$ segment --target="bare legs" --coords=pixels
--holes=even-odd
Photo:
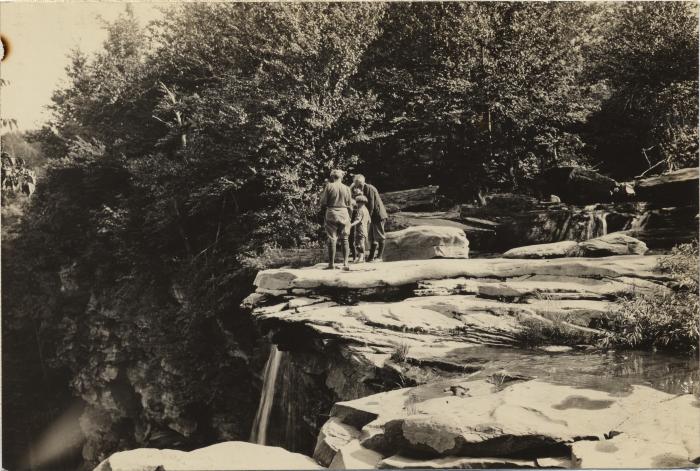
[[[336,245],[336,240],[329,239],[328,244],[328,253],[329,261],[327,269],[335,269]],[[342,238],[343,269],[349,269],[349,242],[347,238]]]

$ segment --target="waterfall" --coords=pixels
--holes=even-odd
[[[279,351],[276,345],[272,345],[269,356],[264,369],[264,377],[260,400],[257,412],[254,420],[249,442],[265,445],[266,443],[268,423],[273,404],[275,389],[280,363],[284,353]]]
[[[585,240],[586,240],[607,235],[607,219],[608,212],[598,210],[594,210],[588,213],[588,217],[589,216],[585,234]]]
[[[645,228],[646,224],[650,217],[651,213],[650,211],[646,211],[639,216],[635,216],[630,222],[628,222],[622,230],[642,230]]]
[[[596,217],[598,224],[598,230],[595,237],[599,237],[607,235],[608,231],[607,226],[607,217],[608,213],[603,211],[601,212],[596,212]]]

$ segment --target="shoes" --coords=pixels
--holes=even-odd
[[[342,267],[342,270],[345,271],[350,271],[350,267],[346,265]]]
[[[380,258],[374,258],[371,262],[375,263],[384,261]]]

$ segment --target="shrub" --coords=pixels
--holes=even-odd
[[[561,345],[572,346],[591,343],[592,339],[592,334],[586,331],[574,328],[570,325],[558,320],[548,322],[526,319],[522,321],[522,329],[517,333],[515,338],[518,343],[526,347],[535,347],[543,345]]]
[[[660,260],[658,270],[674,277],[673,291],[663,295],[640,295],[621,301],[619,311],[611,314],[607,322],[605,335],[601,338],[601,346],[605,348],[654,348],[691,353],[697,351],[700,335],[699,331],[700,315],[700,300],[698,296],[698,243],[683,244],[674,248],[671,254]]]
[[[406,361],[409,349],[409,346],[406,344],[398,344],[395,348],[394,352],[391,353],[390,359],[396,363],[401,363]]]

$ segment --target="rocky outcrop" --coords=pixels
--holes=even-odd
[[[554,258],[567,257],[571,255],[578,245],[578,243],[574,241],[563,241],[551,243],[531,245],[510,249],[503,254],[503,258],[527,259],[550,258]]]
[[[609,440],[621,430],[631,442],[651,437],[632,434],[632,429],[617,427],[643,402],[656,406],[672,396],[649,388],[634,389],[631,382],[615,381],[615,394],[596,390],[601,376],[611,367],[609,357],[589,352],[610,314],[620,309],[617,300],[633,293],[659,294],[668,291],[669,276],[657,271],[657,256],[630,255],[595,258],[532,259],[526,263],[512,259],[433,259],[354,265],[349,273],[318,268],[264,270],[255,279],[256,291],[244,303],[261,332],[271,332],[271,340],[285,354],[273,415],[273,431],[294,425],[285,435],[308,437],[315,430],[317,440],[306,444],[272,440],[293,450],[314,455],[319,464],[333,468],[564,467],[594,459],[593,451],[577,452],[573,446],[585,439]],[[620,391],[635,393],[634,401]],[[597,418],[607,410],[604,422]],[[322,423],[330,409],[330,419]]]
[[[582,241],[619,231],[630,229],[634,224],[647,210],[647,205],[640,203],[623,203],[580,206],[542,202],[533,202],[529,209],[493,208],[487,205],[479,207],[464,205],[460,209],[461,220],[466,224],[474,224],[474,220],[482,222],[481,227],[491,229],[492,235],[484,240],[487,246],[498,252],[502,252],[519,246],[567,241]],[[474,239],[471,249],[482,251],[481,245]]]
[[[664,205],[684,205],[693,204],[697,206],[698,202],[698,193],[699,169],[695,167],[682,169],[660,175],[638,180],[634,184],[635,191],[639,199],[655,203],[657,206]]]
[[[307,438],[318,433],[322,424],[317,421],[336,402],[354,399],[405,385],[421,384],[433,378],[484,372],[486,367],[493,368],[494,353],[483,348],[514,348],[528,345],[555,346],[565,344],[580,350],[594,341],[605,318],[617,309],[616,298],[632,292],[658,293],[665,290],[666,276],[655,271],[657,260],[655,256],[626,256],[622,257],[534,260],[525,264],[517,260],[501,259],[435,259],[354,265],[350,272],[323,270],[321,266],[298,269],[283,268],[259,272],[255,282],[257,289],[244,303],[261,331],[273,333],[271,339],[286,356],[281,365],[282,377],[272,416],[273,422],[296,425],[272,427],[271,444],[283,444],[290,450],[311,453],[315,448]],[[375,460],[376,456],[359,449],[341,451],[340,442],[356,440],[353,433],[336,423],[331,423],[323,430],[324,442],[315,449],[324,465],[337,461],[346,463]],[[567,351],[559,346],[553,352]]]
[[[608,314],[616,310],[615,298],[634,292],[659,293],[666,290],[664,276],[654,271],[656,257],[629,256],[598,259],[566,259],[533,261],[526,266],[516,260],[497,259],[481,260],[433,260],[372,264],[348,273],[340,273],[312,268],[299,270],[284,269],[261,272],[256,281],[259,291],[248,300],[255,321],[263,330],[274,332],[273,340],[283,350],[316,352],[323,355],[339,350],[339,357],[350,360],[347,369],[361,371],[367,384],[381,385],[402,375],[412,381],[411,374],[396,365],[430,366],[446,371],[462,372],[479,370],[481,360],[474,347],[487,346],[516,346],[530,343],[533,329],[538,332],[539,342],[556,343],[565,338],[573,344],[590,343],[598,333],[597,327]],[[335,382],[333,389],[336,397],[350,397],[360,393],[355,382]]]
[[[358,265],[348,272],[324,270],[322,265],[301,269],[282,269],[264,270],[258,273],[254,282],[258,293],[277,295],[297,294],[290,290],[340,288],[355,290],[369,289],[384,290],[390,287],[398,287],[412,285],[420,281],[462,277],[475,278],[509,278],[532,275],[572,276],[583,278],[606,278],[629,277],[650,280],[669,280],[668,276],[656,271],[658,256],[622,256],[593,259],[583,258],[571,258],[547,260],[533,260],[525,264],[516,260],[500,259],[439,259]]]
[[[694,467],[700,460],[700,410],[697,398],[689,394],[673,395],[642,386],[633,386],[628,394],[621,395],[593,389],[579,388],[537,380],[493,376],[485,380],[455,379],[392,391],[334,405],[330,419],[355,428],[360,439],[347,441],[357,455],[363,449],[373,452],[381,458],[376,468],[480,467],[487,463],[489,467],[666,467]]]
[[[383,258],[388,261],[407,260],[419,260],[435,258],[468,258],[469,252],[469,242],[466,237],[464,231],[458,228],[441,226],[417,226],[394,232],[387,233]]]
[[[595,171],[578,167],[556,167],[543,172],[538,179],[539,190],[544,196],[555,195],[559,197],[561,201],[568,203],[579,204],[605,203],[612,201],[614,192],[618,185],[616,181]]]
[[[574,252],[575,256],[590,257],[620,255],[643,255],[649,250],[645,243],[628,235],[617,233],[612,233],[601,237],[588,240],[579,243]]]
[[[390,205],[400,210],[422,210],[429,211],[435,209],[437,202],[437,196],[438,186],[427,186],[418,188],[382,193],[381,196],[382,200],[385,205]]]
[[[599,257],[619,255],[643,255],[649,250],[644,242],[622,233],[616,232],[582,242],[565,241],[555,243],[534,245],[515,248],[503,253],[503,258],[526,259],[572,257]]]
[[[98,465],[94,471],[188,471],[192,470],[203,471],[253,470],[286,469],[323,469],[312,459],[303,455],[289,452],[281,448],[258,445],[245,442],[234,442],[225,442],[188,452],[166,449],[143,448],[115,453]]]

